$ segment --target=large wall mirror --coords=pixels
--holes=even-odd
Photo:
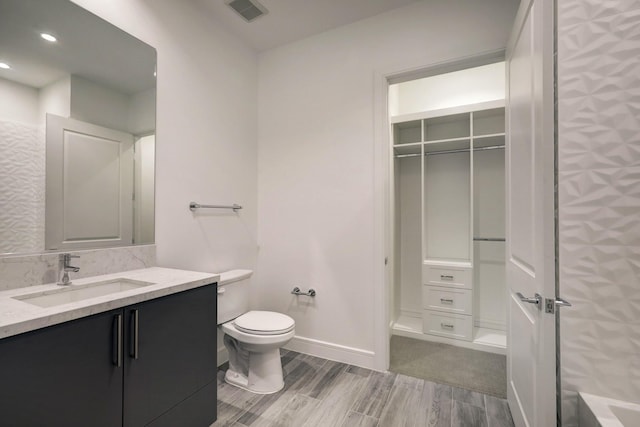
[[[66,250],[154,243],[155,114],[156,106],[155,49],[67,0],[0,0],[0,254],[23,254],[54,250]]]

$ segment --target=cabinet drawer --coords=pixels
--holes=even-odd
[[[433,286],[423,286],[423,308],[426,309],[466,315],[472,315],[472,291],[468,289],[458,289]]]
[[[423,268],[423,284],[457,288],[472,289],[472,273],[471,269],[464,268],[431,266],[425,265]]]
[[[452,314],[425,310],[423,314],[423,333],[430,334],[468,341],[472,341],[473,327],[472,316]]]

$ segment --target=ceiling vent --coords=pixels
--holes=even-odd
[[[228,5],[244,19],[248,22],[251,22],[256,19],[268,13],[267,9],[263,5],[259,3],[255,0],[225,0],[226,4]]]

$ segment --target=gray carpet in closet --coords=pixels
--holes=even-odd
[[[506,398],[507,385],[506,380],[506,356],[458,347],[446,344],[418,340],[397,336],[391,336],[391,352],[390,371],[438,383],[445,384],[478,392],[501,398]]]

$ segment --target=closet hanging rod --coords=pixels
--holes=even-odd
[[[438,151],[429,152],[425,152],[425,156],[431,155],[446,154],[462,152],[467,152],[471,151],[470,149],[466,148],[464,149],[457,149]],[[495,145],[493,146],[479,147],[475,147],[474,146],[473,151],[480,151],[500,149],[504,149],[506,147],[503,145]]]
[[[466,148],[464,149],[456,149],[439,151],[427,152],[424,153],[425,156],[431,155],[444,154],[448,154],[462,152],[468,152],[472,150]],[[504,149],[506,147],[503,145],[493,145],[495,146],[478,147],[473,149],[473,151],[480,151],[500,149]],[[421,153],[414,153],[412,154],[401,154],[395,155],[396,158],[415,157],[421,156]]]
[[[231,209],[235,212],[236,212],[243,207],[237,204],[229,205],[209,205],[199,204],[195,202],[190,202],[189,207],[190,211],[196,211],[194,210],[204,208],[225,209]]]
[[[485,238],[475,237],[474,236],[473,241],[480,241],[497,242],[504,242],[507,240],[504,238]]]

